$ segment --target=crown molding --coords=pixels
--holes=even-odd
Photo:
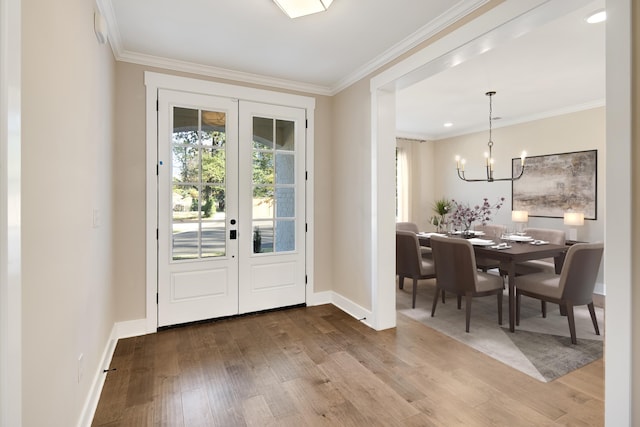
[[[487,3],[490,0],[461,0],[443,14],[434,19],[417,31],[343,79],[332,86],[325,86],[249,73],[200,64],[133,52],[124,50],[113,5],[111,0],[96,0],[97,8],[107,21],[108,40],[116,60],[160,68],[241,82],[266,86],[319,95],[332,96],[365,77],[436,34],[465,16]]]

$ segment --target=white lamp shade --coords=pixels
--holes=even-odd
[[[273,0],[290,18],[296,18],[298,17],[316,13],[326,11],[331,4],[333,0]]]
[[[583,226],[584,224],[584,213],[574,212],[567,212],[565,213],[564,214],[564,223],[565,225],[576,226]]]
[[[528,211],[512,211],[512,221],[515,222],[528,222]]]

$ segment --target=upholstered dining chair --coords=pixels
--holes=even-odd
[[[410,222],[396,222],[396,230],[403,231],[409,231],[417,234],[420,231],[416,223]],[[420,246],[421,256],[425,257],[430,259],[432,257],[432,253],[431,248],[424,246]]]
[[[415,308],[418,280],[434,278],[435,274],[434,266],[432,261],[421,256],[418,238],[414,232],[396,230],[396,272],[399,282],[399,288],[403,289],[405,277],[413,279],[412,300],[412,308]]]
[[[566,310],[572,343],[577,344],[573,306],[587,305],[589,310],[596,335],[600,335],[592,298],[604,248],[603,243],[578,243],[571,246],[568,251],[560,275],[546,272],[525,275],[517,278],[516,289],[516,324],[519,325],[521,296],[523,295],[542,300],[542,316],[546,318],[546,302],[556,303]]]
[[[458,295],[458,308],[460,308],[461,297],[465,297],[466,309],[466,332],[469,332],[472,298],[491,295],[497,295],[498,309],[498,323],[502,325],[503,277],[478,271],[473,248],[470,242],[466,239],[432,236],[430,240],[433,253],[437,288],[433,303],[431,317],[435,315],[439,292],[450,292]]]
[[[501,237],[507,230],[506,225],[494,224],[475,225],[475,231],[481,231],[485,233],[485,237],[492,239],[498,244]],[[491,269],[500,268],[500,262],[494,259],[483,257],[476,257],[476,267],[484,272],[486,272]]]
[[[516,276],[543,272],[552,273],[556,273],[555,262],[553,258],[545,258],[547,259],[534,260],[522,262],[516,264]],[[535,228],[528,228],[523,231],[529,236],[536,240],[546,241],[552,244],[565,245],[566,241],[565,231],[553,229]]]

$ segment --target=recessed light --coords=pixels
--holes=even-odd
[[[593,24],[602,22],[606,20],[606,10],[602,9],[600,9],[596,11],[587,16],[585,19],[587,23]]]
[[[452,127],[453,125],[454,124],[450,122],[446,122],[445,124],[444,122],[444,127]]]

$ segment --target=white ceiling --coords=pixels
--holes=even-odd
[[[291,20],[270,0],[98,0],[98,4],[107,21],[111,46],[118,60],[327,95],[334,94],[484,4],[487,0],[335,0],[328,11]],[[569,111],[604,103],[604,24],[587,25],[583,18],[588,12],[604,6],[604,0],[585,2],[589,4],[568,16],[523,36],[503,47],[488,52],[399,92],[397,103],[397,132],[405,136],[435,139],[488,127],[488,98],[483,95],[488,89],[497,91],[494,101],[494,116],[501,116],[505,124],[560,111]],[[455,125],[446,131],[442,124],[447,120]]]

